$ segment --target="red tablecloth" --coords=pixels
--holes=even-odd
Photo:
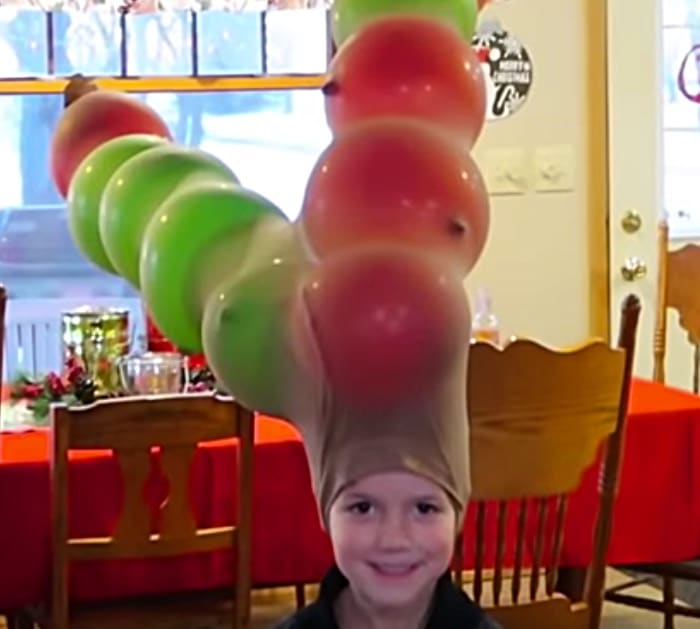
[[[628,435],[610,557],[611,563],[677,560],[700,556],[700,398],[639,380],[633,386]],[[296,432],[284,422],[259,417],[256,428],[254,504],[253,579],[258,586],[318,580],[332,560],[329,544],[319,525],[304,452]],[[0,436],[0,609],[15,607],[43,599],[48,590],[50,569],[48,441],[44,432]],[[181,590],[227,584],[231,579],[231,563],[225,552],[206,555],[144,561],[96,562],[74,567],[72,591],[77,598],[88,599]],[[120,475],[115,461],[104,453],[83,453],[75,457],[71,469],[71,523],[73,535],[99,535],[108,533],[116,520],[120,498]],[[235,519],[231,509],[235,485],[230,472],[236,446],[229,441],[202,445],[195,462],[192,479],[195,508],[202,526],[225,524]],[[596,507],[596,470],[589,471],[569,506],[563,561],[566,566],[584,565],[590,557],[592,522]],[[473,512],[467,517],[466,543],[472,548]]]

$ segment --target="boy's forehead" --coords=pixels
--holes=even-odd
[[[402,471],[371,474],[361,478],[349,484],[343,493],[352,494],[377,493],[395,495],[410,493],[417,493],[427,495],[436,495],[445,493],[442,489],[432,481],[420,475]]]

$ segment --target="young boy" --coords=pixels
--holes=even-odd
[[[457,514],[444,490],[428,479],[409,472],[399,471],[380,473],[365,477],[346,488],[331,507],[329,529],[337,562],[322,582],[318,600],[283,623],[278,629],[497,629],[496,625],[462,592],[452,582],[448,571],[457,532]]]
[[[415,399],[372,416],[356,409],[330,409],[297,423],[303,434],[321,517],[332,542],[335,564],[322,582],[319,599],[287,620],[279,629],[498,629],[479,607],[451,582],[449,568],[470,492],[468,434],[465,393],[466,348],[460,364],[443,388],[422,400]]]

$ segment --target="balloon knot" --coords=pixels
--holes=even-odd
[[[332,80],[326,82],[321,89],[322,93],[326,96],[333,96],[339,93],[340,87],[336,81]]]
[[[467,227],[465,223],[459,219],[453,218],[449,220],[448,226],[448,230],[452,235],[461,236],[467,231]]]
[[[71,76],[67,85],[64,91],[64,109],[75,103],[78,99],[87,94],[99,90],[98,86],[93,81],[78,73]]]

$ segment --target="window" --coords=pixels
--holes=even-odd
[[[684,58],[695,44],[700,44],[700,0],[664,0],[663,6],[663,181],[665,210],[668,214],[672,237],[697,237],[700,233],[700,191],[698,184],[700,173],[700,104],[692,102],[681,93],[678,84],[678,74]],[[694,59],[689,59],[684,76],[688,91],[692,94],[700,94],[700,54]]]
[[[4,179],[0,191],[0,279],[10,290],[9,327],[16,326],[17,335],[10,332],[6,358],[7,375],[22,367],[35,372],[57,367],[60,355],[58,338],[49,352],[28,348],[26,323],[52,327],[64,309],[85,303],[129,306],[140,330],[143,325],[139,298],[124,281],[94,268],[76,249],[67,230],[65,206],[48,176],[47,161],[51,135],[62,108],[60,88],[50,88],[52,79],[80,72],[89,76],[147,77],[139,80],[140,95],[166,119],[178,143],[202,148],[226,161],[244,184],[274,201],[292,220],[298,215],[308,174],[331,137],[325,122],[322,94],[308,85],[318,84],[327,64],[329,45],[327,14],[323,7],[272,11],[249,10],[165,11],[121,16],[113,7],[102,5],[80,11],[46,11],[0,5],[0,165]],[[227,0],[231,8],[265,9],[267,3],[250,0]],[[220,86],[236,77],[245,77],[246,90],[222,91]],[[28,77],[32,78],[30,94],[22,94],[12,87]],[[207,76],[208,91],[193,91],[196,76]],[[274,89],[261,89],[271,77],[279,77]],[[23,341],[18,338],[20,325],[25,325]],[[305,6],[318,6],[313,0]]]

